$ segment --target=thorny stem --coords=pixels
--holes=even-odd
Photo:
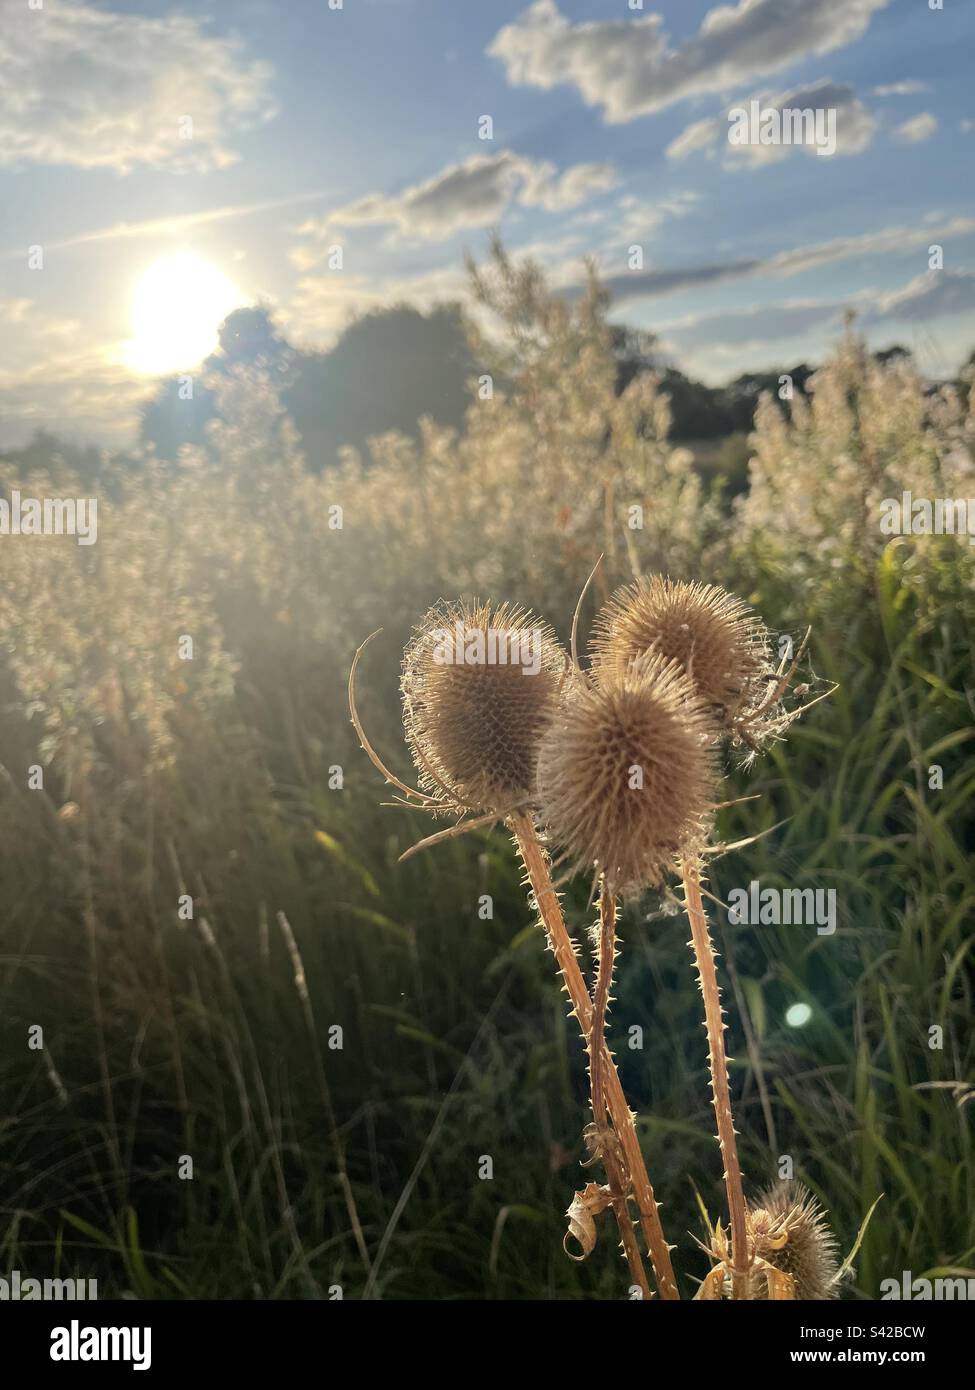
[[[746,1210],[731,1105],[720,993],[715,965],[715,956],[701,893],[701,869],[699,859],[689,859],[682,862],[685,905],[692,934],[692,943],[704,1002],[713,1102],[722,1157],[731,1228],[732,1255],[731,1259],[733,1296],[737,1299],[745,1297],[748,1256],[746,1228]]]
[[[601,886],[597,976],[593,997],[593,1012],[587,1039],[590,1062],[591,1098],[596,1142],[607,1176],[614,1209],[631,1275],[646,1299],[651,1296],[628,1208],[628,1191],[630,1184],[622,1156],[616,1147],[618,1141],[614,1132],[606,1128],[605,1065],[609,1055],[605,1039],[605,1026],[615,958],[616,904],[604,880]]]
[[[670,1249],[664,1237],[657,1206],[634,1126],[634,1117],[625,1099],[614,1061],[604,1046],[600,1053],[600,1064],[605,1070],[606,1103],[625,1158],[660,1297],[671,1301],[679,1298],[670,1257]],[[521,811],[511,817],[511,822],[545,929],[581,1030],[587,1039],[592,1026],[593,1008],[552,882],[547,859],[530,815]]]
[[[611,1141],[603,1145],[601,1156],[606,1172],[611,1196],[611,1203],[621,1236],[621,1241],[633,1283],[640,1288],[642,1298],[649,1300],[652,1296],[628,1207],[628,1189],[630,1185],[620,1158],[613,1150],[612,1145],[615,1141],[615,1136],[611,1136]]]
[[[616,917],[616,904],[604,878],[599,895],[599,933],[596,983],[593,995],[593,1016],[588,1038],[590,1057],[590,1073],[593,1115],[597,1127],[603,1126],[606,1109],[604,1091],[604,1052],[608,1053],[605,1037],[605,1026],[615,957]]]

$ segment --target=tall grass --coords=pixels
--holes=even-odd
[[[783,1154],[829,1208],[844,1250],[879,1193],[848,1296],[876,1297],[882,1277],[975,1265],[971,1147],[973,830],[972,551],[951,537],[886,542],[875,520],[877,502],[905,486],[934,497],[970,493],[972,417],[960,399],[929,396],[907,368],[879,369],[851,339],[819,375],[811,411],[761,408],[750,492],[730,511],[666,439],[666,404],[646,379],[618,401],[600,293],[569,309],[501,254],[478,283],[496,324],[507,388],[472,403],[462,438],[428,427],[419,446],[392,438],[318,476],[306,469],[272,386],[255,371],[230,378],[209,451],[126,473],[106,461],[99,483],[99,544],[81,549],[67,538],[5,540],[0,575],[0,1018],[0,1266],[99,1279],[101,1291],[177,1297],[330,1297],[521,1298],[619,1297],[622,1265],[608,1240],[581,1266],[561,1254],[562,1212],[578,1184],[586,1068],[503,832],[469,836],[399,867],[396,855],[430,828],[414,811],[377,807],[380,779],[357,753],[344,705],[349,663],[360,635],[383,623],[362,690],[363,716],[388,762],[401,768],[396,658],[416,617],[442,592],[515,598],[567,622],[580,584],[604,550],[607,587],[644,570],[707,577],[743,593],[782,634],[813,624],[812,671],[840,686],[728,795],[762,793],[721,812],[725,842],[771,832],[714,864],[715,896],[749,883],[836,887],[841,921],[833,938],[800,927],[735,927],[715,908],[717,940],[734,982],[729,1045],[742,1163],[749,1188],[774,1177]],[[700,1044],[699,1000],[686,961],[686,926],[652,896],[620,917],[625,948],[609,1029],[669,1231],[700,1230],[696,1196],[718,1211],[722,1186]],[[32,495],[71,493],[70,474],[52,457],[48,479],[0,478]],[[680,1271],[686,1297],[707,1266],[686,1244]],[[585,900],[569,898],[570,926],[588,926]],[[796,1001],[813,1010],[802,1029],[784,1021]],[[44,766],[44,790],[28,790],[29,765]],[[193,661],[179,659],[179,636],[194,637]],[[493,1180],[478,1178],[481,1155],[493,1157]],[[193,919],[178,916],[180,894],[193,897]]]

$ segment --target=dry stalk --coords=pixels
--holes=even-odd
[[[598,1049],[597,1084],[604,1088],[605,1104],[621,1148],[648,1249],[659,1296],[674,1301],[679,1298],[668,1246],[662,1230],[659,1212],[636,1133],[633,1114],[626,1101],[614,1062],[603,1041]],[[511,823],[544,926],[575,1015],[584,1037],[588,1042],[593,1026],[594,1010],[551,878],[548,860],[530,815],[520,811],[511,817]],[[621,1225],[625,1250],[628,1241]]]
[[[725,1030],[715,963],[715,956],[701,893],[701,868],[699,859],[684,859],[682,865],[685,905],[692,935],[692,943],[704,1003],[709,1055],[709,1064],[718,1139],[723,1161],[731,1228],[731,1257],[733,1298],[747,1297],[748,1252],[745,1202],[732,1114],[724,1034]]]
[[[615,904],[604,880],[600,897],[600,916],[596,982],[593,995],[593,1015],[587,1038],[590,1063],[590,1082],[596,1152],[602,1158],[624,1249],[633,1279],[641,1288],[644,1297],[649,1298],[650,1293],[628,1209],[630,1183],[623,1155],[615,1132],[607,1127],[607,1109],[605,1097],[605,1065],[609,1054],[605,1039],[605,1026],[615,959]]]

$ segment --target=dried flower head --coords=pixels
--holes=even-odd
[[[713,733],[706,710],[681,666],[652,653],[627,668],[620,668],[593,686],[578,680],[567,693],[557,718],[543,738],[538,767],[538,786],[542,820],[551,837],[564,847],[575,871],[594,868],[605,873],[612,891],[627,892],[660,885],[676,858],[703,842],[714,799]]]
[[[551,629],[525,608],[462,602],[436,604],[421,620],[404,654],[402,678],[405,732],[425,790],[444,801],[443,810],[471,809],[504,812],[533,799],[539,740],[555,714],[567,659]]]
[[[724,728],[731,731],[741,719],[760,706],[768,690],[767,676],[772,672],[769,634],[753,610],[742,600],[714,585],[676,581],[653,575],[617,591],[597,619],[593,644],[593,669],[597,680],[626,669],[646,651],[656,652],[665,659],[677,661],[692,680],[701,699],[708,704]]]
[[[837,1297],[838,1252],[836,1240],[829,1227],[827,1214],[804,1186],[793,1182],[780,1182],[765,1190],[748,1206],[747,1225],[754,1262],[750,1277],[750,1298],[762,1300],[770,1297],[768,1270],[763,1271],[762,1261],[791,1281],[791,1296],[800,1301],[820,1301]]]

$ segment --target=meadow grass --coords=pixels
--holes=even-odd
[[[0,674],[0,1019],[0,1268],[98,1279],[100,1292],[176,1298],[321,1297],[575,1299],[622,1296],[626,1270],[607,1231],[585,1264],[563,1255],[564,1211],[582,1178],[586,1056],[522,889],[520,866],[505,830],[471,834],[399,865],[398,854],[431,829],[425,817],[396,805],[357,747],[344,704],[356,644],[380,622],[388,629],[370,650],[362,713],[385,759],[403,774],[396,662],[413,622],[441,592],[489,595],[543,607],[564,639],[576,591],[609,537],[608,584],[654,568],[724,583],[754,604],[775,632],[813,631],[806,674],[839,687],[750,770],[731,777],[719,823],[725,843],[759,837],[713,862],[708,886],[718,899],[749,883],[837,889],[838,931],[735,925],[710,904],[730,1022],[731,1077],[746,1191],[774,1179],[782,1154],[828,1209],[844,1254],[878,1196],[845,1297],[877,1297],[880,1279],[975,1266],[971,1137],[973,840],[972,569],[968,549],[949,537],[885,544],[866,517],[877,493],[914,467],[935,487],[957,455],[961,416],[931,419],[905,406],[896,445],[875,439],[875,396],[923,390],[849,361],[849,347],[823,378],[819,399],[846,401],[854,371],[860,407],[842,425],[847,454],[869,453],[864,469],[828,473],[840,406],[822,422],[759,420],[753,490],[735,510],[709,495],[663,435],[640,439],[594,381],[547,380],[541,448],[537,420],[519,396],[459,441],[429,433],[421,449],[387,440],[369,466],[350,459],[336,476],[307,477],[267,387],[247,387],[247,425],[216,439],[215,458],[119,481],[93,556],[53,541],[4,553]],[[699,1202],[716,1215],[723,1193],[685,920],[652,894],[620,914],[623,951],[607,1025],[687,1298],[709,1266],[687,1232],[703,1235]],[[818,475],[822,489],[804,529],[780,533],[772,465],[778,458],[781,489]],[[565,913],[579,941],[592,923],[585,886],[569,886]],[[600,352],[599,318],[560,325],[559,362],[573,331]],[[346,529],[331,539],[319,521],[336,498],[345,504]],[[625,508],[635,496],[647,503],[648,530],[628,532]],[[196,635],[193,666],[173,656],[179,633]],[[580,443],[571,411],[603,410]],[[44,791],[27,790],[27,765],[44,764]],[[804,1028],[785,1023],[793,1003],[810,1005]],[[193,920],[179,920],[180,893],[194,898]],[[28,1029],[41,1024],[44,1049],[28,1048]],[[931,765],[944,767],[944,789],[929,787]]]

